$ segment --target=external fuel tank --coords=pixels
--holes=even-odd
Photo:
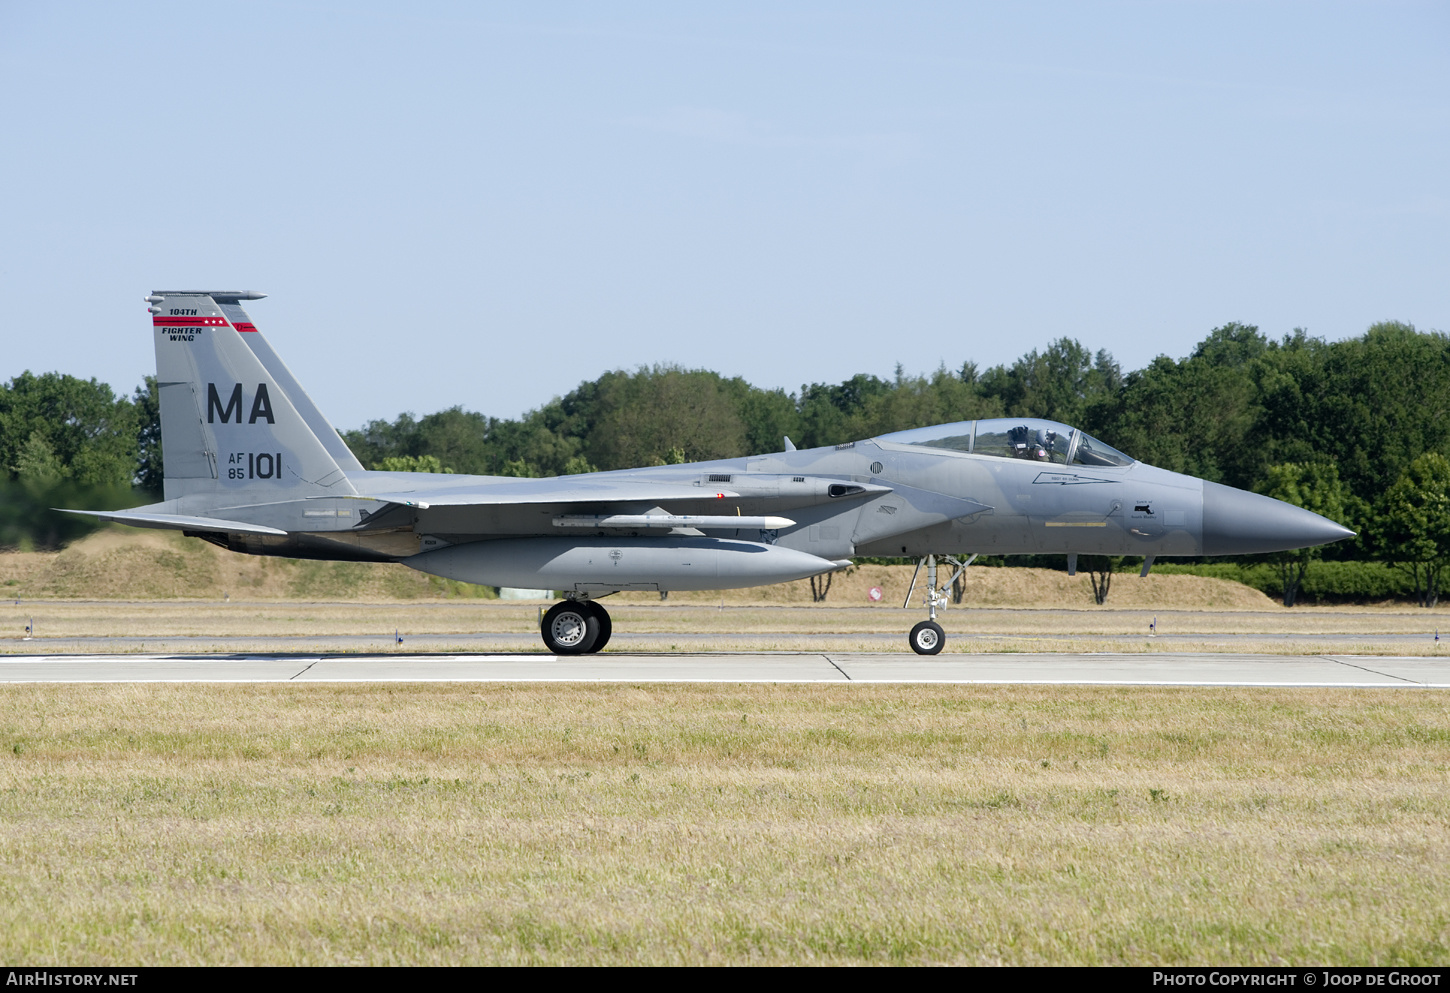
[[[426,552],[404,560],[404,564],[424,572],[466,582],[503,587],[547,588],[576,592],[607,592],[629,590],[708,590],[759,586],[805,578],[837,569],[841,564],[808,553],[758,542],[704,537],[674,537],[667,542],[651,537],[594,537],[526,537],[471,542]]]

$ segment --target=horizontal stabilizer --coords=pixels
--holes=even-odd
[[[606,528],[649,528],[744,529],[774,530],[793,526],[795,522],[784,517],[768,516],[629,514],[608,515],[566,515],[554,518],[552,523],[557,527]]]
[[[145,298],[145,302],[156,304],[163,302],[167,297],[189,296],[210,297],[218,303],[231,302],[243,300],[251,301],[264,299],[269,295],[255,290],[203,291],[169,291],[152,291],[152,294]]]
[[[260,525],[220,519],[182,515],[148,513],[144,514],[127,511],[92,511],[57,508],[65,512],[95,516],[102,521],[114,522],[142,528],[259,534],[285,536],[289,532]]]

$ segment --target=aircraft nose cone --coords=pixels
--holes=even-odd
[[[1203,485],[1203,555],[1250,554],[1288,550],[1325,544],[1353,536],[1355,532],[1319,515],[1273,498],[1206,481]]]

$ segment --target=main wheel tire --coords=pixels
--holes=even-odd
[[[589,650],[590,653],[598,653],[606,646],[612,634],[612,620],[606,609],[596,601],[584,601],[581,605],[591,608],[599,624],[598,636]]]
[[[940,653],[945,643],[945,636],[942,628],[933,621],[923,621],[913,627],[909,635],[909,643],[911,647],[917,654],[926,655],[934,655]]]
[[[600,633],[600,621],[588,602],[562,601],[545,613],[541,627],[541,636],[546,647],[552,653],[562,655],[572,655],[588,653],[593,649]]]

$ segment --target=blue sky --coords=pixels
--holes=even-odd
[[[1137,369],[1161,353],[1181,358],[1215,325],[1244,320],[1277,337],[1299,326],[1332,341],[1387,318],[1450,331],[1450,6],[1442,3],[653,3],[0,3],[0,380],[31,368],[99,378],[127,392],[154,368],[143,296],[153,289],[257,288],[272,295],[249,312],[338,427],[454,405],[512,418],[607,370],[662,362],[714,369],[769,388],[974,362],[985,369],[1068,335]]]

